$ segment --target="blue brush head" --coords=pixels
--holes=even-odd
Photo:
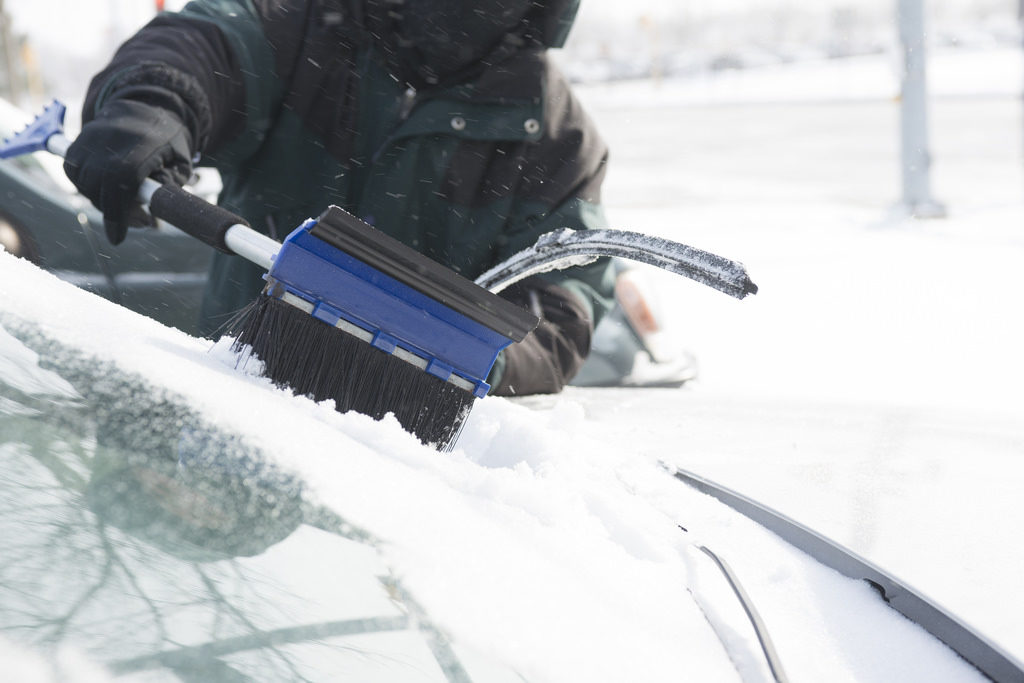
[[[521,340],[538,322],[537,317],[486,290],[336,207],[330,207],[320,218],[300,226],[287,237],[267,276],[269,295],[306,309],[314,318],[353,334],[384,353],[394,354],[439,379],[453,383],[477,397],[484,397],[490,388],[485,380],[500,351],[512,343]]]

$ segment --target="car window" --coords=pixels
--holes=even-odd
[[[146,675],[146,680],[232,681],[321,680],[509,680],[507,672],[475,662],[473,671],[381,561],[375,539],[316,503],[299,479],[277,468],[243,437],[220,430],[175,397],[107,363],[80,355],[27,324],[0,317],[0,502],[0,638],[43,649],[71,645],[116,675]]]
[[[63,192],[68,189],[62,186],[44,166],[36,155],[30,154],[0,161],[0,164],[13,167],[28,175],[34,184],[52,191],[59,192]]]

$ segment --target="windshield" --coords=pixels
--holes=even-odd
[[[79,355],[31,327],[8,323],[0,328],[0,524],[0,636],[44,650],[72,644],[113,673],[160,672],[156,679],[210,681],[367,679],[414,680],[468,680],[468,674],[450,646],[379,559],[373,538],[309,499],[300,480],[273,467],[251,443],[213,427],[177,398],[105,363]]]
[[[734,568],[767,622],[786,664],[807,680],[827,680],[836,670],[862,681],[904,680],[912,670],[918,680],[978,680],[968,665],[883,603],[872,590],[802,556],[768,532],[673,477],[645,454],[586,436],[595,427],[572,397],[531,406],[487,398],[475,407],[458,449],[444,456],[418,442],[389,417],[379,422],[294,395],[238,366],[238,356],[226,347],[186,336],[73,287],[21,260],[0,252],[0,658],[12,648],[47,662],[61,662],[65,649],[129,680],[239,681],[286,680],[484,681],[563,680],[729,680],[736,656],[765,667],[756,635],[725,580],[698,549],[705,544]],[[616,393],[616,424],[641,420],[622,412],[637,395]]]

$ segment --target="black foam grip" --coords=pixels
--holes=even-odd
[[[152,215],[168,222],[184,232],[225,253],[232,253],[224,241],[225,234],[230,227],[239,224],[249,226],[244,219],[218,206],[212,204],[174,185],[164,185],[153,194],[150,203],[150,210]]]

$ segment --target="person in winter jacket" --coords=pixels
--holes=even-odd
[[[68,151],[64,168],[74,184],[103,212],[108,239],[115,245],[125,238],[127,227],[146,221],[134,195],[145,177],[183,185],[196,163],[217,167],[224,181],[219,203],[277,239],[333,203],[470,279],[556,228],[590,229],[605,226],[599,200],[608,152],[546,50],[563,45],[580,0],[196,0],[177,13],[162,13],[120,47],[110,64],[93,79],[85,100],[82,132]],[[541,325],[522,342],[503,351],[490,377],[494,394],[557,393],[573,376],[586,358],[595,324],[611,305],[614,276],[606,260],[591,265],[530,278],[502,294],[542,316]],[[239,257],[217,253],[213,258],[197,331],[211,336],[261,291],[263,271]]]

